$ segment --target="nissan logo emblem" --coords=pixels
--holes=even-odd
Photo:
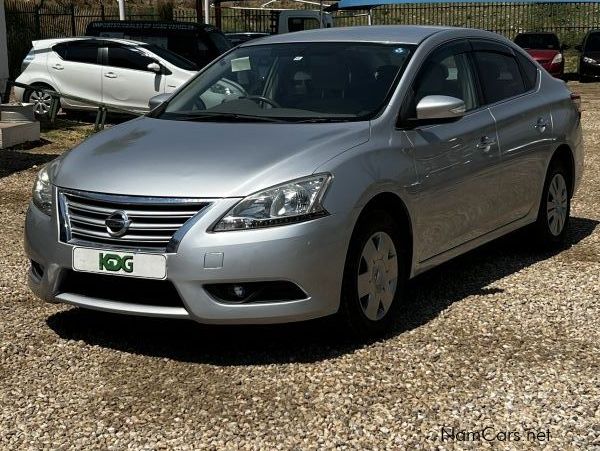
[[[113,237],[120,237],[124,235],[128,230],[131,223],[127,215],[124,211],[115,211],[106,218],[105,223],[108,233]]]

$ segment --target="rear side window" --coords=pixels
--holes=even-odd
[[[493,103],[525,93],[526,89],[517,61],[514,56],[502,53],[498,53],[490,51],[476,51],[475,55],[485,100],[487,104]]]
[[[117,46],[117,47],[108,47],[108,58],[107,65],[110,66],[128,69],[148,71],[147,66],[151,63],[155,62],[153,59],[132,48]]]
[[[516,52],[515,53],[518,61],[521,67],[526,91],[532,90],[536,87],[538,70],[536,65],[528,58],[520,53]]]
[[[91,42],[71,42],[58,44],[53,47],[53,50],[64,60],[74,62],[93,64],[97,64],[98,60],[98,52],[99,44],[96,42]]]

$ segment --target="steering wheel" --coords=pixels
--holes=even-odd
[[[197,110],[205,110],[206,108],[206,106],[204,102],[199,95],[194,101],[193,104],[193,108],[195,108]]]
[[[247,99],[255,101],[258,103],[263,102],[268,104],[276,108],[280,108],[280,105],[275,101],[271,99],[264,96],[258,95],[250,95],[248,96],[240,96],[239,99]]]

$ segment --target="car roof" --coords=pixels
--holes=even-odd
[[[389,25],[384,25],[380,26],[364,26],[329,28],[308,30],[291,33],[272,35],[261,39],[259,42],[251,41],[241,45],[246,46],[280,43],[309,42],[333,42],[354,41],[380,43],[390,43],[417,44],[436,33],[451,30],[460,30],[460,28],[431,26]]]
[[[75,37],[65,38],[45,39],[41,40],[33,41],[34,46],[39,47],[45,46],[49,47],[60,43],[78,41],[96,41],[100,40],[130,45],[146,45],[146,43],[139,41],[125,39],[102,37],[88,37]]]

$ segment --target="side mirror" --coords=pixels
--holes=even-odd
[[[166,101],[171,97],[171,93],[163,93],[150,98],[148,103],[150,110],[152,110],[159,106]]]
[[[578,44],[574,46],[575,49],[580,52],[582,51],[582,45],[580,44]]]
[[[465,113],[466,109],[464,101],[455,97],[440,95],[429,95],[420,100],[416,107],[417,120],[433,120],[454,119],[462,117]]]
[[[147,64],[147,69],[156,73],[161,72],[161,67],[158,63],[154,62]]]

